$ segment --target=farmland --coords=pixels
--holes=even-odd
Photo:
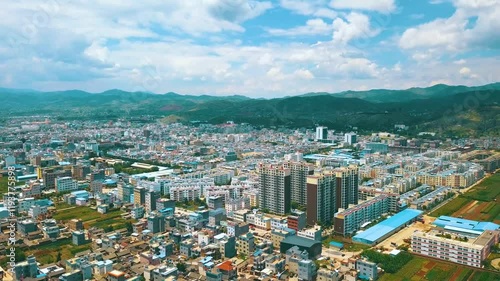
[[[400,270],[394,274],[386,273],[381,276],[380,281],[423,281],[444,280],[457,281],[478,280],[491,281],[500,279],[500,273],[483,272],[467,267],[458,267],[454,264],[442,262],[434,260],[428,260],[421,257],[415,257],[410,261]]]
[[[114,229],[124,228],[126,223],[131,220],[127,220],[121,217],[121,209],[115,209],[110,211],[106,214],[101,214],[94,210],[89,207],[82,206],[84,207],[77,207],[67,208],[62,210],[58,210],[56,214],[52,217],[57,220],[66,221],[75,218],[81,219],[84,223],[85,228],[91,227],[95,227],[102,228],[111,226]]]
[[[500,187],[500,173],[498,172],[483,180],[480,184],[479,184],[466,193],[459,196],[430,214],[432,216],[449,215],[457,217],[461,217],[468,219],[486,221],[492,221],[496,223],[500,223]]]

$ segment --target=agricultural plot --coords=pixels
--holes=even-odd
[[[459,196],[432,213],[429,215],[437,217],[443,215],[448,215],[456,217],[461,217],[467,219],[485,221],[491,221],[496,223],[500,223],[500,173],[496,173],[483,181],[468,192]]]
[[[386,273],[381,276],[380,281],[424,281],[445,280],[456,281],[479,280],[483,280],[487,281],[492,280],[500,280],[500,272],[499,274],[488,272],[481,272],[471,268],[466,267],[462,267],[449,263],[442,262],[434,260],[427,260],[421,257],[414,257],[411,261],[406,264],[403,268],[396,273],[392,274]]]

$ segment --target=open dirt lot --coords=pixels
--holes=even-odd
[[[382,247],[388,249],[388,253],[397,247],[392,246],[391,243],[392,242],[396,243],[398,246],[404,244],[405,244],[404,239],[411,238],[411,236],[416,230],[423,231],[429,231],[432,227],[432,222],[436,219],[429,216],[424,215],[424,219],[425,223],[416,222],[393,235],[387,239],[375,246],[378,247]]]

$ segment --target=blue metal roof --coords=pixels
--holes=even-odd
[[[356,241],[369,244],[373,244],[374,242],[408,222],[414,219],[423,213],[422,211],[413,209],[406,209],[402,211],[387,219],[364,231],[354,236],[352,240]]]
[[[453,217],[447,216],[441,216],[432,223],[437,226],[445,228],[446,226],[467,230],[481,231],[482,232],[486,230],[496,230],[500,228],[500,225],[490,222],[481,222],[470,220]]]

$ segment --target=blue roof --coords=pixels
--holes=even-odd
[[[372,244],[379,239],[390,233],[406,223],[414,219],[423,213],[422,211],[413,209],[406,209],[402,211],[387,219],[364,231],[354,236],[353,239],[355,241],[368,244]]]
[[[486,230],[496,230],[500,228],[500,225],[490,222],[481,222],[470,220],[453,217],[447,216],[440,216],[432,223],[439,227],[452,227],[460,229],[478,231],[482,232]]]
[[[338,242],[334,241],[332,241],[328,244],[331,244],[329,245],[337,248],[341,248],[340,249],[344,247],[343,243]]]

